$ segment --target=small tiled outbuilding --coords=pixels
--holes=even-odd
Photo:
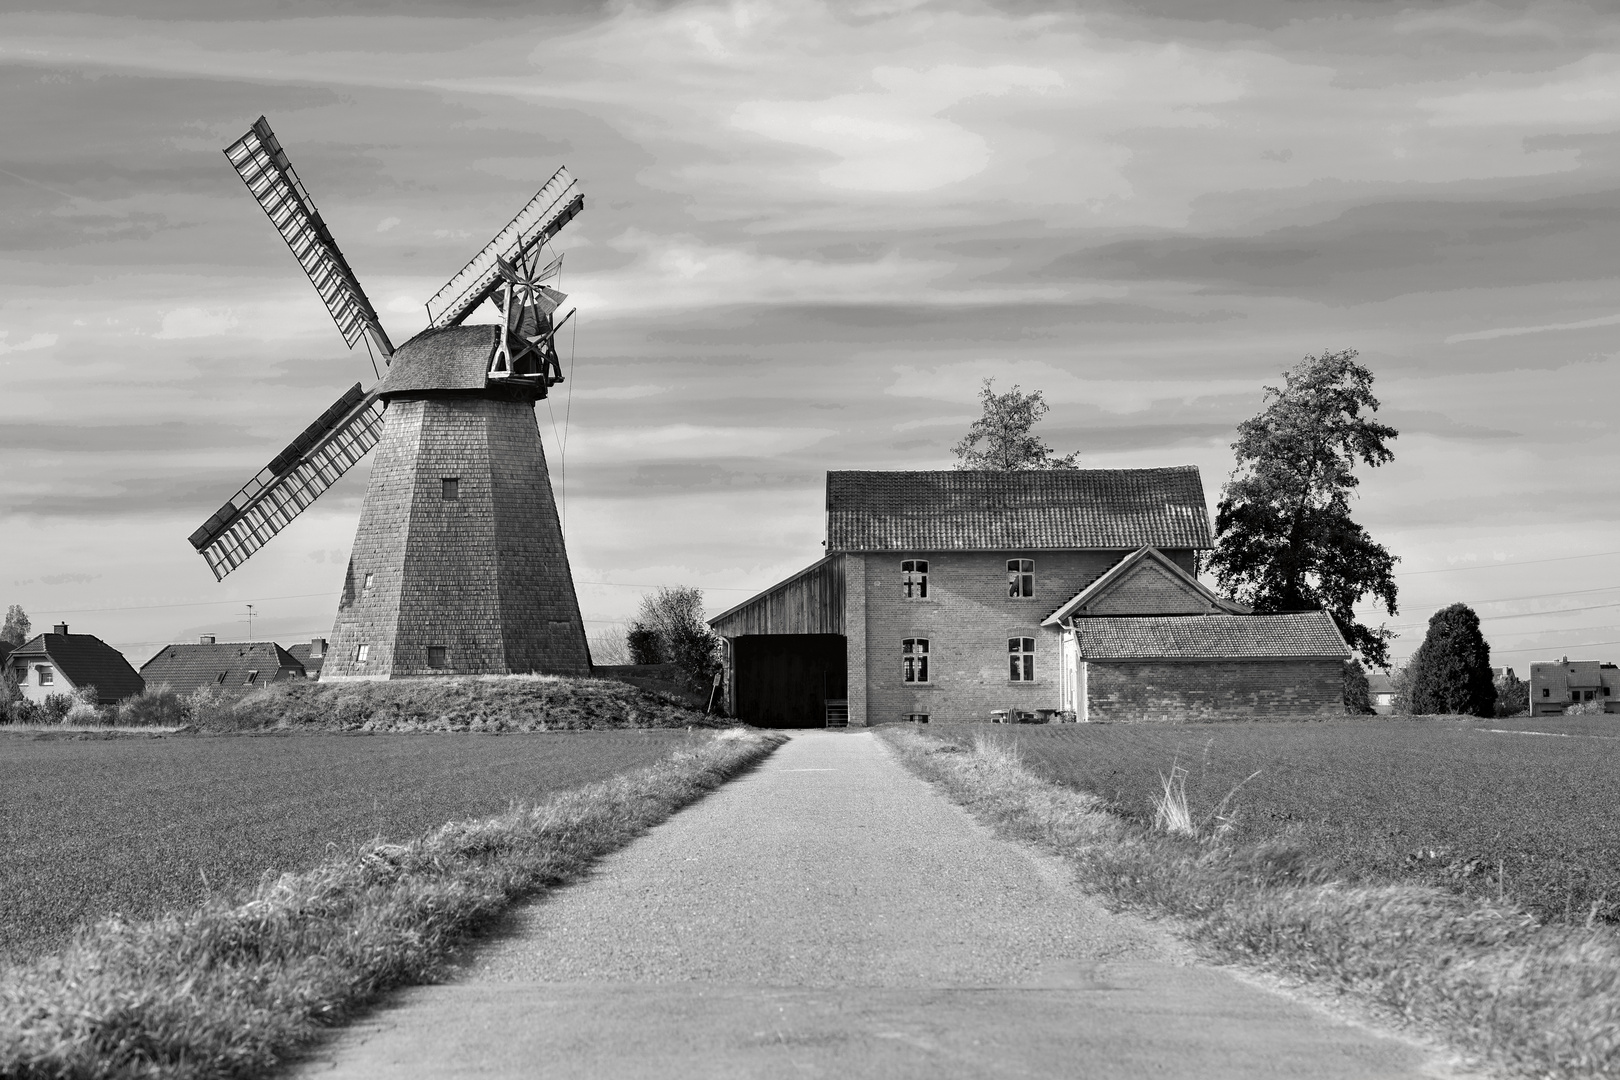
[[[97,704],[112,704],[143,691],[144,682],[122,653],[94,635],[69,633],[67,623],[54,625],[52,632],[37,635],[12,651],[5,661],[24,696],[39,703],[49,695],[70,693],[85,686],[95,686]]]
[[[1255,615],[1196,580],[1197,553],[1213,546],[1212,529],[1197,468],[1032,471],[840,472],[828,473],[826,557],[710,621],[726,640],[727,697],[737,715],[756,723],[788,726],[1063,714],[1090,720],[1205,720],[1263,715],[1343,713],[1342,664],[1350,652],[1327,614]]]
[[[305,669],[293,655],[274,642],[235,642],[219,643],[211,636],[204,636],[197,644],[170,644],[142,665],[141,675],[149,686],[166,685],[178,693],[189,694],[204,686],[230,690],[239,690],[282,680],[305,678]]]

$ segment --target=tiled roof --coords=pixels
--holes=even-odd
[[[1125,659],[1226,659],[1280,657],[1348,657],[1349,652],[1331,617],[1324,612],[1266,615],[1206,615],[1155,617],[1106,617],[1077,619],[1072,622],[1079,640],[1080,657],[1090,660]]]
[[[179,693],[189,693],[204,685],[235,689],[250,685],[262,685],[281,678],[304,677],[303,667],[294,656],[273,642],[240,642],[208,644],[174,644],[166,647],[142,666],[141,674],[149,685],[166,684]],[[251,671],[259,672],[253,684],[247,682]]]
[[[324,662],[325,653],[318,657],[311,658],[310,653],[313,646],[309,643],[303,643],[288,647],[287,652],[294,657],[304,669],[306,676],[312,678],[317,677]]]
[[[396,350],[380,387],[381,394],[385,396],[403,392],[425,390],[476,390],[485,388],[490,364],[496,345],[500,326],[476,324],[425,330]]]
[[[36,636],[15,650],[8,661],[14,664],[34,659],[48,660],[76,687],[93,684],[97,689],[99,702],[113,702],[141,692],[145,686],[142,677],[129,663],[123,654],[94,635],[45,633]]]
[[[831,472],[827,474],[828,551],[915,551],[1060,549],[1211,548],[1213,541],[1205,496],[1196,466],[1152,469],[1081,470],[877,472]]]

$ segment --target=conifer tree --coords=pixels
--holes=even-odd
[[[1482,635],[1477,614],[1465,604],[1455,603],[1435,613],[1429,621],[1427,635],[1412,659],[1411,711],[1415,714],[1471,715],[1485,717],[1494,716],[1497,695],[1490,664],[1490,650]]]

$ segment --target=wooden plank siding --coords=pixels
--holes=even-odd
[[[843,554],[831,555],[710,620],[710,625],[718,635],[729,638],[753,635],[802,634],[844,634],[845,570]]]

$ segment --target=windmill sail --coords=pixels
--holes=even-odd
[[[560,168],[520,212],[460,271],[449,280],[427,303],[430,326],[436,328],[458,325],[490,296],[501,280],[500,261],[512,264],[520,262],[523,256],[545,243],[583,209],[583,193],[566,168]]]
[[[386,358],[394,350],[374,310],[268,124],[262,115],[247,133],[225,150],[227,157],[298,260],[327,307],[346,343],[352,348],[363,333],[368,333]]]
[[[219,581],[285,527],[355,464],[380,440],[384,405],[375,392],[367,393],[357,383],[279,454],[215,514],[189,537],[190,542],[203,556]]]

